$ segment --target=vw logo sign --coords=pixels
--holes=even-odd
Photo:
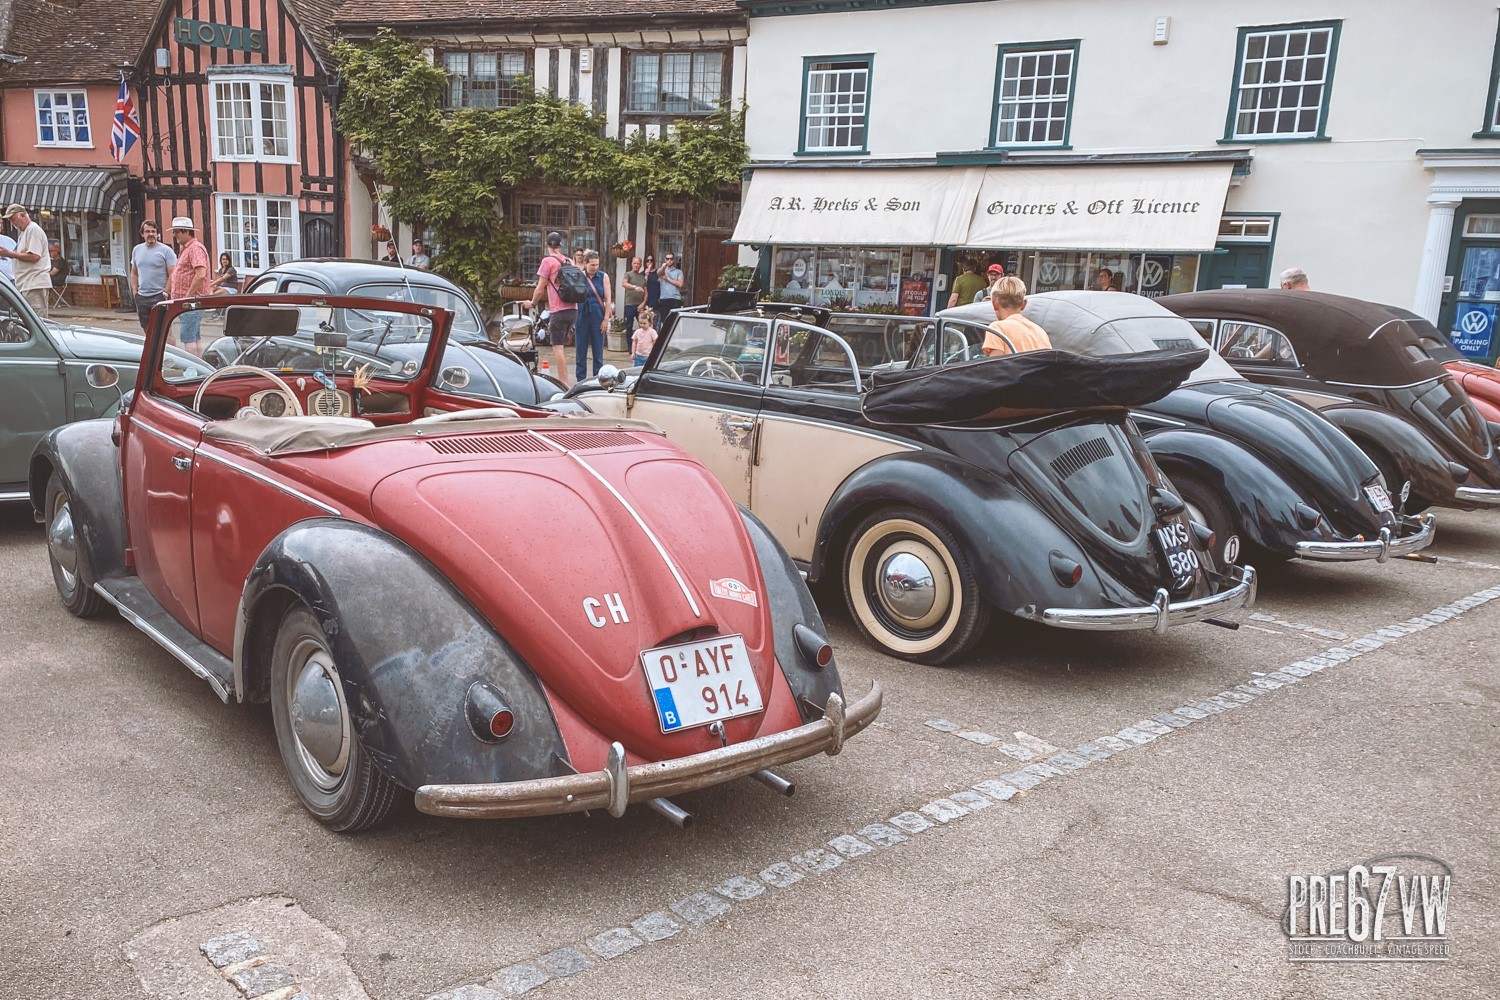
[[[1464,314],[1459,321],[1460,328],[1464,333],[1475,336],[1483,334],[1488,328],[1490,324],[1489,316],[1485,311],[1478,309],[1472,309]]]
[[[1164,269],[1159,261],[1147,259],[1143,268],[1143,281],[1145,286],[1150,287],[1160,286],[1164,276]]]
[[[1061,278],[1061,270],[1060,266],[1056,261],[1043,261],[1039,269],[1039,275],[1041,283],[1049,285],[1057,284]]]

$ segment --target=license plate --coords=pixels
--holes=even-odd
[[[1170,572],[1179,586],[1185,583],[1199,567],[1199,562],[1196,552],[1190,547],[1188,526],[1180,523],[1172,523],[1155,529],[1155,533]]]
[[[641,661],[658,714],[661,731],[666,733],[760,712],[763,708],[761,694],[741,635],[737,634],[654,648],[641,653]]]
[[[1372,484],[1364,488],[1370,501],[1379,512],[1393,512],[1392,502],[1384,488],[1378,484]]]

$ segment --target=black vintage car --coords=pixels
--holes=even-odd
[[[280,265],[263,272],[248,285],[246,295],[282,293],[353,295],[439,306],[455,314],[442,370],[463,369],[468,374],[467,385],[444,384],[443,388],[484,399],[530,405],[544,404],[564,391],[564,385],[549,376],[531,372],[514,352],[491,338],[474,303],[461,289],[440,275],[387,262],[309,258]],[[237,362],[271,368],[308,369],[308,356],[316,351],[312,339],[320,327],[347,335],[351,351],[368,356],[376,370],[401,369],[420,362],[425,352],[425,326],[402,322],[395,312],[377,314],[348,309],[330,310],[307,309],[295,336],[239,341],[227,337],[214,341],[205,351],[205,359],[219,366]]]
[[[1046,330],[1055,348],[1098,358],[1164,350],[1203,350],[1206,360],[1179,388],[1131,411],[1152,453],[1196,518],[1219,535],[1219,561],[1235,561],[1237,538],[1247,546],[1252,560],[1301,558],[1327,561],[1382,560],[1424,549],[1435,539],[1431,521],[1397,514],[1372,464],[1349,438],[1316,414],[1246,380],[1227,363],[1207,351],[1207,344],[1188,323],[1146,298],[1114,292],[1069,291],[1030,296],[1025,315]],[[938,315],[939,340],[950,353],[958,345],[981,343],[986,323],[995,317],[989,303],[947,309]]]
[[[1249,289],[1209,291],[1163,297],[1156,301],[1191,322],[1240,373],[1318,411],[1357,442],[1382,473],[1393,493],[1410,483],[1409,511],[1433,505],[1465,509],[1500,506],[1500,460],[1490,428],[1451,373],[1429,355],[1419,331],[1400,311],[1356,299],[1324,293]]]
[[[1254,570],[1217,566],[1210,554],[1211,532],[1188,521],[1122,406],[1068,398],[1082,364],[1095,384],[1108,384],[1107,369],[1132,366],[1058,354],[986,362],[977,382],[1006,385],[1000,396],[976,395],[965,387],[975,373],[936,365],[906,372],[904,338],[889,339],[892,349],[858,352],[829,328],[826,310],[765,304],[735,308],[681,310],[658,341],[642,373],[611,391],[597,387],[577,397],[597,413],[649,419],[714,472],[729,494],[763,521],[812,580],[840,581],[855,623],[872,642],[894,656],[936,664],[961,656],[977,639],[994,611],[1059,627],[1086,629],[1154,629],[1211,619],[1254,600]],[[1179,355],[1140,366],[1167,390],[1200,361]],[[1014,403],[1036,386],[1049,386],[1047,406]],[[1131,369],[1130,389],[1141,392],[1140,371]]]

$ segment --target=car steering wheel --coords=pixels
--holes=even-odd
[[[219,377],[231,374],[254,374],[259,375],[274,383],[290,404],[296,416],[306,416],[300,401],[289,385],[273,372],[251,365],[235,364],[214,370],[201,382],[193,399],[193,410],[200,412],[200,403],[209,385]]]
[[[689,376],[695,376],[700,365],[704,368],[703,377],[726,380],[743,381],[743,376],[728,362],[721,358],[709,356],[696,359],[691,363],[687,372]]]

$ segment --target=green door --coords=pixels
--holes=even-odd
[[[1220,246],[1218,253],[1203,255],[1200,268],[1198,290],[1218,289],[1227,286],[1241,286],[1251,288],[1268,288],[1270,249],[1270,244],[1236,244],[1229,246]]]
[[[1439,327],[1447,333],[1454,347],[1469,361],[1486,365],[1494,364],[1500,349],[1500,335],[1496,334],[1497,321],[1500,317],[1500,201],[1464,201],[1456,213],[1447,273],[1455,279],[1444,295],[1439,317]]]
[[[0,283],[0,496],[24,492],[31,453],[42,436],[50,429],[68,421],[64,366],[34,312],[21,301],[13,286]]]

